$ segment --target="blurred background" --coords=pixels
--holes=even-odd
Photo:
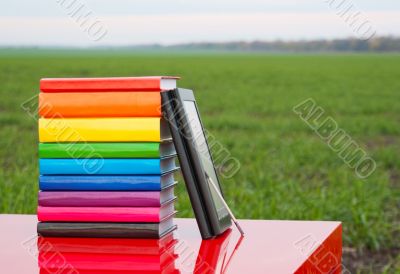
[[[28,114],[22,106],[39,92],[39,79],[43,77],[79,77],[169,75],[182,76],[178,86],[194,89],[205,127],[229,154],[240,162],[240,169],[229,178],[221,176],[226,198],[239,218],[254,219],[337,220],[343,221],[344,253],[344,268],[353,273],[400,273],[400,267],[400,54],[400,1],[346,0],[246,0],[193,1],[185,0],[155,1],[96,0],[1,1],[0,11],[0,213],[35,213],[37,200],[37,118]],[[361,150],[376,163],[376,168],[363,179],[354,168],[315,128],[293,111],[294,106],[311,98],[324,112],[324,117],[331,117]],[[184,186],[180,179],[178,207],[180,217],[194,216]],[[224,173],[223,164],[219,170]]]

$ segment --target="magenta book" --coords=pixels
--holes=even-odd
[[[42,222],[118,222],[122,223],[131,222],[159,222],[175,213],[173,203],[170,203],[162,207],[50,207],[38,206],[37,212],[38,220]]]
[[[54,207],[159,207],[175,199],[173,186],[169,188],[161,191],[39,191],[38,196],[38,202],[39,206]]]

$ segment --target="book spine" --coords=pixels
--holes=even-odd
[[[160,208],[158,207],[81,207],[48,207],[38,206],[37,213],[39,221],[46,222],[119,222],[123,223],[138,222],[160,222],[159,214]]]
[[[61,207],[160,207],[160,192],[153,192],[149,191],[145,192],[125,192],[121,191],[111,192],[106,192],[92,191],[88,192],[76,191],[71,192],[61,191],[42,191],[38,193],[38,203],[40,206]]]
[[[39,222],[37,225],[37,231],[41,236],[54,237],[77,237],[100,238],[134,238],[159,239],[159,223],[82,223],[75,222],[73,223],[64,222],[60,223],[54,222],[50,223],[44,222]]]
[[[142,175],[146,174],[151,175],[161,175],[160,163],[160,159],[103,159],[39,159],[39,171],[41,175],[118,175]]]
[[[54,118],[55,119],[39,118],[39,141],[42,142],[130,142],[160,142],[160,118],[74,118],[66,119]]]
[[[161,77],[118,77],[116,78],[45,78],[40,80],[40,90],[44,92],[84,92],[107,91],[161,91]]]
[[[82,158],[90,158],[95,155],[100,158],[160,158],[160,143],[151,142],[147,143],[73,143],[75,144],[67,143],[39,143],[39,158],[73,158],[77,159]]]
[[[43,92],[39,94],[39,107],[38,105],[39,116],[47,118],[56,117],[76,117],[80,118],[89,117],[161,117],[161,96],[159,92],[94,92],[88,93],[78,92],[73,94],[67,93],[45,93]]]
[[[95,190],[102,191],[159,191],[161,190],[161,176],[109,176],[111,175],[105,176],[53,176],[41,175],[39,178],[39,186],[40,190],[53,190],[60,191],[58,190],[71,191],[91,191]]]

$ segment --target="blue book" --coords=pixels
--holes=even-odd
[[[100,176],[96,175],[92,176],[80,175],[82,176],[46,175],[39,176],[39,186],[40,190],[48,191],[52,190],[53,191],[160,191],[175,184],[173,173],[172,172],[161,175],[133,176],[116,176],[112,175]]]
[[[90,158],[86,159],[39,159],[39,171],[41,175],[160,175],[171,171],[177,168],[175,164],[175,160],[174,156],[169,158],[155,159],[94,159]]]

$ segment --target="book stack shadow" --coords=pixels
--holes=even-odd
[[[39,221],[37,229],[39,235],[53,237],[133,238],[161,238],[176,229],[173,219],[176,212],[174,205],[176,198],[174,194],[175,181],[174,172],[179,169],[175,164],[176,154],[168,126],[162,118],[161,105],[161,91],[176,88],[176,77],[127,77],[123,78],[62,78],[42,79],[40,85],[41,91],[39,95],[39,186],[37,215]]]

